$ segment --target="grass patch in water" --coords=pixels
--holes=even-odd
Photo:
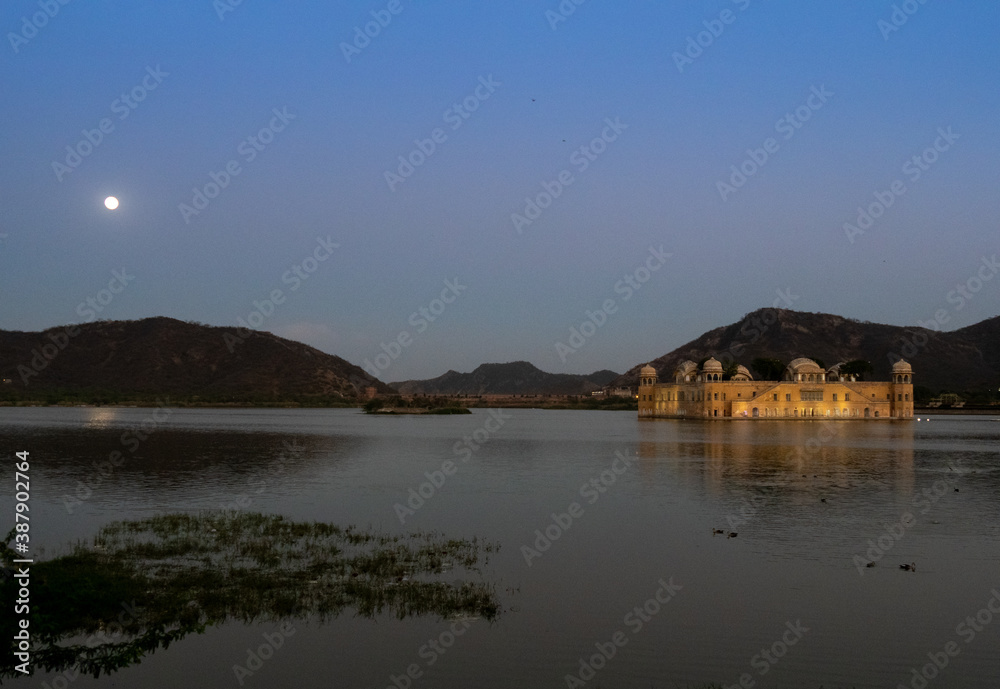
[[[479,567],[497,547],[477,540],[446,539],[438,533],[414,533],[403,537],[329,524],[294,522],[277,515],[214,512],[199,514],[169,514],[138,521],[115,522],[101,529],[89,544],[78,543],[69,555],[31,565],[31,631],[35,646],[31,664],[56,672],[76,666],[95,677],[141,661],[142,656],[185,636],[232,619],[248,623],[315,616],[322,620],[352,609],[366,618],[389,612],[400,620],[414,615],[473,616],[493,620],[501,613],[494,586],[482,580],[448,583],[439,579],[444,571],[479,579]],[[4,576],[0,588],[3,600],[14,600],[17,583]],[[16,632],[16,620],[5,615],[0,630],[10,640]],[[0,667],[0,678],[18,675],[10,660]],[[3,555],[7,566],[16,555],[5,546]]]

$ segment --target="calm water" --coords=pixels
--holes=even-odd
[[[32,544],[50,558],[109,522],[173,511],[238,508],[399,532],[438,530],[450,536],[486,538],[503,546],[484,568],[507,610],[496,622],[473,621],[464,635],[452,639],[447,620],[341,617],[331,622],[291,620],[295,632],[243,687],[388,687],[413,664],[420,674],[411,687],[566,687],[566,677],[617,636],[621,645],[584,686],[639,688],[737,684],[742,674],[757,687],[910,687],[913,672],[952,641],[958,651],[928,687],[979,687],[1000,685],[1000,614],[981,613],[978,633],[958,625],[983,610],[1000,588],[1000,419],[992,417],[934,417],[927,423],[714,423],[637,420],[634,413],[513,410],[454,417],[368,417],[354,410],[174,410],[141,441],[132,435],[152,409],[82,409],[0,409],[0,436],[5,459],[18,449],[32,452]],[[249,626],[232,623],[189,637],[108,678],[78,677],[70,686],[173,687],[239,687],[233,670],[277,623]],[[402,525],[395,508],[450,459],[458,468]],[[126,461],[104,480],[92,465],[121,450]],[[869,549],[881,537],[887,552],[872,569],[857,565]],[[55,686],[56,676],[40,673],[16,686]],[[5,479],[0,514],[13,512],[11,484]],[[574,502],[576,515],[567,529],[552,525]],[[559,539],[526,554],[546,528]],[[712,528],[738,532],[736,539],[712,534]],[[915,574],[897,566],[915,561]],[[907,512],[916,520],[898,527]]]

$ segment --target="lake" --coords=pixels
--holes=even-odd
[[[504,611],[496,620],[344,615],[322,621],[314,616],[250,624],[230,621],[177,641],[106,678],[44,673],[11,682],[17,686],[229,687],[638,687],[736,686],[753,687],[982,687],[1000,680],[1000,417],[943,415],[912,422],[796,421],[715,422],[637,419],[635,412],[481,410],[465,416],[367,416],[356,410],[226,410],[83,408],[0,408],[0,434],[9,472],[0,501],[0,514],[13,513],[13,452],[30,451],[32,552],[38,559],[59,557],[112,521],[142,519],[165,512],[253,511],[401,534],[420,530],[499,544],[481,569],[481,578],[493,584]],[[258,666],[247,660],[269,637],[273,642]]]

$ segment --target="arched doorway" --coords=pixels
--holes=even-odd
[[[865,408],[864,411],[864,418],[870,418],[871,416],[871,412],[870,408]]]
[[[752,417],[755,418],[759,418],[759,409],[755,407],[752,410]]]

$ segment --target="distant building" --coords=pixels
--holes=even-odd
[[[631,398],[635,395],[632,389],[628,387],[617,387],[613,388],[605,388],[607,396],[627,397]]]
[[[650,365],[641,368],[638,407],[638,417],[685,418],[816,418],[879,419],[912,418],[913,409],[912,367],[901,359],[892,366],[892,382],[860,382],[853,376],[840,374],[840,364],[826,370],[810,359],[798,358],[787,365],[781,381],[755,381],[745,366],[739,366],[729,380],[723,380],[723,365],[711,357],[700,368],[693,361],[682,361],[675,370],[672,382],[659,382],[656,370]]]
[[[944,393],[930,400],[927,405],[928,407],[937,408],[943,406],[948,406],[954,408],[961,408],[965,406],[965,400],[960,395],[953,393]]]

